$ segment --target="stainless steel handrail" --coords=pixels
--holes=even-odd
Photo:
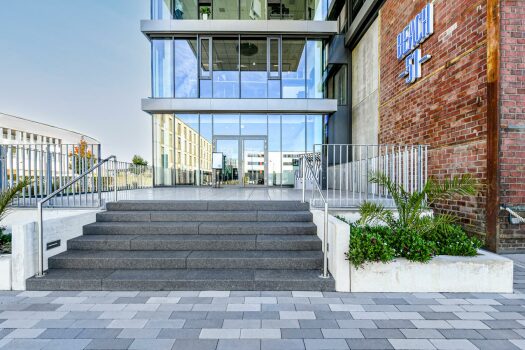
[[[323,194],[321,189],[318,183],[315,179],[315,175],[312,168],[308,162],[307,156],[306,154],[302,156],[302,202],[305,203],[306,199],[306,191],[307,169],[311,173],[315,187],[319,193],[322,200],[324,204],[324,216],[323,249],[323,274],[319,277],[325,278],[329,278],[328,271],[328,255],[327,257],[328,249],[328,202]]]
[[[517,221],[523,224],[525,223],[525,218],[524,218],[516,212],[510,208],[506,206],[501,206],[501,208],[499,209],[507,211],[510,215],[515,217]]]
[[[42,277],[45,275],[44,270],[44,260],[43,256],[44,252],[43,226],[43,204],[44,204],[66,189],[97,169],[104,164],[112,160],[116,163],[117,161],[116,156],[112,155],[107,158],[102,160],[78,176],[44,198],[37,203],[38,219],[39,226],[38,229],[39,233],[38,238],[38,254],[39,262],[38,271],[35,277]],[[114,200],[117,201],[118,197],[117,174],[117,168],[115,163],[114,180]],[[101,197],[101,193],[100,178],[99,181],[98,189],[99,195],[99,200]]]

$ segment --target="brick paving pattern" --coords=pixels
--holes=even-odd
[[[515,268],[515,294],[433,293],[345,293],[323,292],[246,292],[230,291],[174,292],[0,292],[0,349],[66,349],[149,349],[234,350],[355,349],[487,349],[492,350],[525,349],[525,267],[518,263]]]

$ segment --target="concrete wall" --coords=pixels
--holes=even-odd
[[[352,144],[378,144],[379,112],[378,98],[379,94],[379,20],[376,19],[352,52],[352,99],[351,103],[352,109]]]

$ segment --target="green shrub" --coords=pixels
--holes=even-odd
[[[445,225],[437,229],[426,237],[426,239],[435,243],[438,249],[437,254],[440,255],[467,256],[473,256],[477,255],[477,251],[483,244],[480,240],[474,237],[469,237],[461,226],[452,224],[450,225]]]
[[[349,251],[345,254],[348,260],[357,268],[362,267],[365,262],[381,262],[386,263],[392,261],[395,257],[395,250],[389,246],[384,236],[389,234],[389,228],[378,226],[374,227],[366,226],[350,225],[351,235]]]
[[[405,258],[411,261],[421,262],[424,263],[430,261],[437,251],[435,243],[431,241],[426,240],[417,232],[412,231],[408,229],[400,229],[396,232],[391,234],[391,245],[396,251],[396,256]]]
[[[4,232],[5,228],[4,227],[0,227],[0,254],[9,253],[11,252],[11,235],[5,234]]]

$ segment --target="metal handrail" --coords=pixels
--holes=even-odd
[[[305,203],[306,199],[306,173],[308,169],[310,171],[313,178],[313,182],[316,188],[320,195],[320,197],[324,203],[324,221],[323,244],[323,274],[319,277],[325,278],[329,278],[328,271],[328,255],[327,257],[328,249],[328,202],[323,194],[321,189],[318,183],[315,179],[315,175],[313,170],[308,162],[307,155],[303,155],[302,164],[302,203]]]
[[[507,206],[503,205],[505,206],[501,206],[501,208],[499,209],[507,211],[510,215],[515,217],[517,221],[523,224],[525,224],[525,218],[524,218],[516,212]]]
[[[80,180],[84,178],[89,174],[96,170],[101,166],[106,163],[113,159],[116,164],[117,158],[113,155],[107,158],[102,160],[81,174],[47,196],[41,200],[37,203],[38,219],[39,226],[38,245],[38,254],[39,262],[38,271],[35,277],[42,277],[45,275],[44,270],[44,260],[43,256],[44,252],[43,233],[43,204],[44,204],[66,189]],[[115,166],[114,183],[114,200],[117,201],[118,197],[117,174],[117,169]],[[99,180],[98,184],[98,188],[99,200],[101,197],[101,183]]]

